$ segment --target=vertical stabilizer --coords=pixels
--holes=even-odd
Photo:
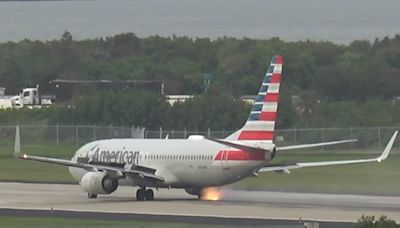
[[[279,96],[279,91],[282,73],[283,57],[278,55],[273,57],[271,62],[266,72],[254,104],[245,125],[238,131],[227,137],[228,140],[252,140],[273,142],[274,138],[275,124],[276,121]]]

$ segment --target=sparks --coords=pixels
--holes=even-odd
[[[222,196],[222,192],[221,189],[214,187],[209,187],[202,189],[201,198],[203,200],[215,201],[220,200]]]

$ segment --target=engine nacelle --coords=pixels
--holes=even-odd
[[[201,190],[203,189],[200,188],[187,188],[185,189],[186,193],[187,193],[191,195],[195,195],[199,196],[201,194]]]
[[[81,179],[80,184],[81,186],[86,192],[94,194],[109,194],[113,192],[117,189],[118,185],[118,179],[112,178],[108,176],[107,176],[105,172],[87,172]]]

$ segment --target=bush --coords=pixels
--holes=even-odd
[[[395,221],[384,216],[379,217],[379,219],[376,219],[375,216],[368,216],[362,215],[362,216],[357,222],[355,227],[358,228],[396,228],[400,227],[400,225],[397,225]]]

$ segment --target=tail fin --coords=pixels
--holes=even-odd
[[[279,97],[279,91],[282,73],[283,57],[278,55],[273,57],[268,69],[265,75],[254,105],[244,126],[239,130],[226,138],[229,140],[249,140],[268,141],[272,142],[274,139],[275,123]]]

